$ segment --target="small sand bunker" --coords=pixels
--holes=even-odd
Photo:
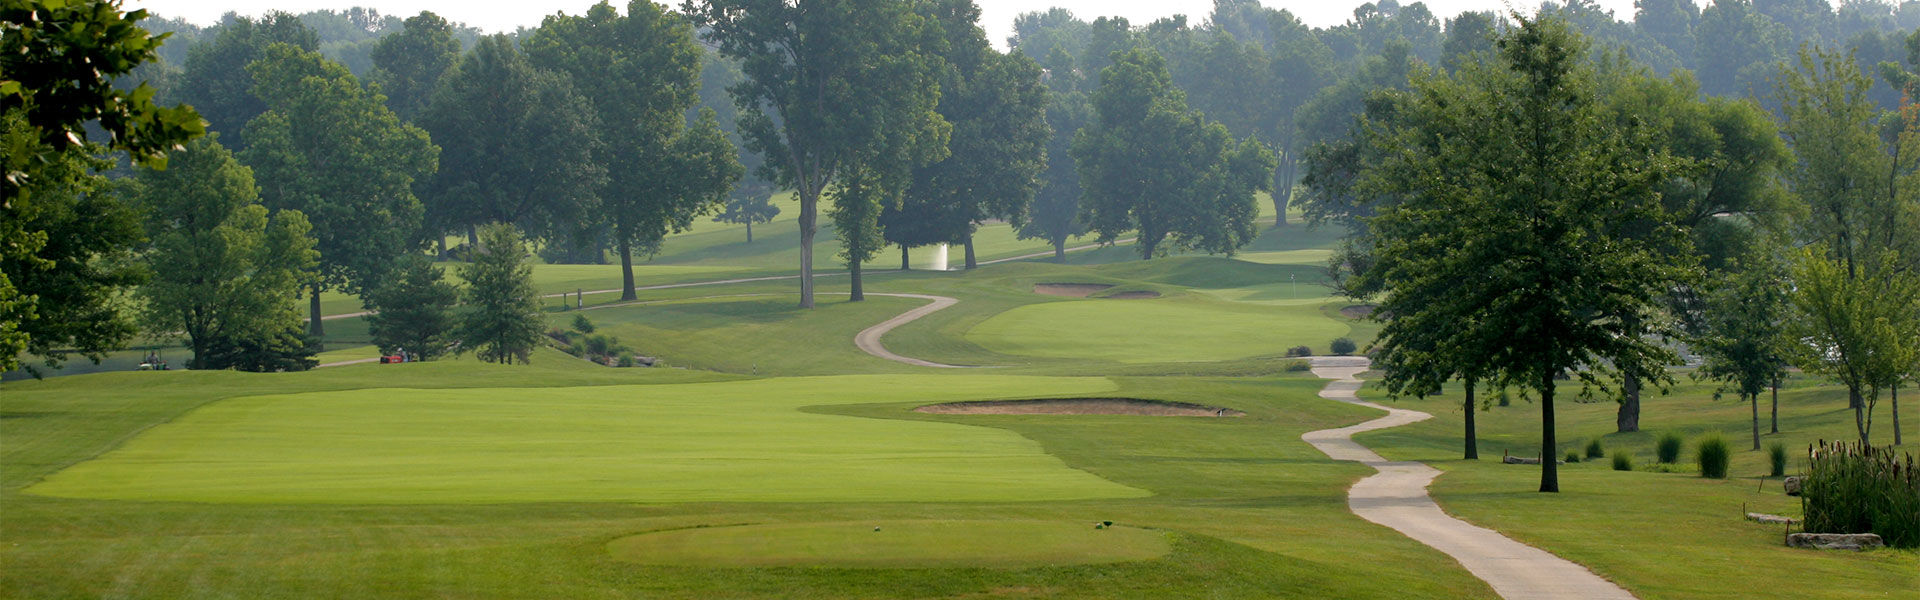
[[[1083,298],[1115,286],[1106,284],[1072,283],[1042,283],[1034,285],[1034,293],[1051,296]]]
[[[1363,319],[1372,315],[1376,308],[1374,305],[1352,305],[1344,307],[1340,310],[1341,314],[1345,317],[1353,319]]]
[[[1159,298],[1161,294],[1155,291],[1140,290],[1138,291],[1125,291],[1112,294],[1104,297],[1108,299],[1142,299]]]
[[[930,405],[914,408],[915,412],[938,414],[981,415],[1117,415],[1215,417],[1240,417],[1246,414],[1237,410],[1186,403],[1125,398],[1072,398],[995,401],[970,401]]]

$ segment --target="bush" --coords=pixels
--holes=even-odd
[[[1305,372],[1311,370],[1311,365],[1308,361],[1300,360],[1287,361],[1283,370],[1287,372]]]
[[[1335,339],[1331,342],[1329,348],[1331,352],[1337,355],[1344,356],[1351,354],[1357,350],[1355,342],[1348,338],[1343,337]]]
[[[622,367],[631,367],[635,366],[635,361],[631,355],[623,355],[618,358],[617,366]]]
[[[1726,441],[1718,434],[1710,434],[1699,441],[1697,449],[1697,461],[1699,465],[1701,476],[1710,478],[1725,479],[1728,473],[1731,451]]]
[[[1656,457],[1658,463],[1673,463],[1677,461],[1684,441],[1680,434],[1668,433],[1663,435],[1658,439],[1656,447]]]
[[[1784,443],[1776,442],[1769,446],[1768,451],[1768,455],[1770,466],[1769,476],[1783,477],[1788,458],[1787,453],[1787,449]]]
[[[1617,452],[1612,454],[1612,469],[1618,471],[1632,471],[1634,468],[1634,458],[1632,454],[1628,452]]]
[[[1286,357],[1304,357],[1312,355],[1312,350],[1307,346],[1303,345],[1290,348],[1286,351]]]
[[[1821,533],[1874,533],[1880,535],[1888,546],[1900,548],[1920,547],[1920,468],[1911,452],[1899,457],[1893,449],[1838,442],[1829,444],[1823,443],[1810,449],[1807,477],[1802,488],[1806,531]]]
[[[1564,460],[1565,463],[1572,464],[1580,462],[1581,457],[1579,452],[1574,450],[1569,450],[1566,454]]]
[[[573,329],[584,334],[590,334],[595,331],[595,327],[585,314],[577,314],[572,321]]]
[[[1604,448],[1600,440],[1596,439],[1589,442],[1585,448],[1585,458],[1592,459],[1603,458],[1605,454]]]

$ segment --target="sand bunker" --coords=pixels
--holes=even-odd
[[[1084,298],[1100,291],[1115,287],[1107,284],[1067,283],[1043,283],[1034,285],[1034,293],[1051,296]]]
[[[1148,416],[1233,417],[1245,416],[1243,411],[1186,403],[1124,398],[1071,398],[997,401],[971,401],[929,405],[915,408],[915,412],[938,414],[983,415],[1125,415]]]
[[[1373,305],[1351,305],[1342,308],[1340,311],[1343,316],[1353,319],[1363,319],[1368,317],[1374,312],[1376,307]]]

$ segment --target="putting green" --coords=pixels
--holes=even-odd
[[[1167,533],[1121,526],[1095,529],[1092,522],[891,520],[817,523],[786,523],[672,530],[625,537],[609,543],[608,550],[616,559],[652,565],[755,567],[789,566],[848,567],[1021,567],[1119,562],[1157,558],[1171,551]]]
[[[1131,362],[1183,362],[1225,360],[1283,353],[1287,347],[1304,345],[1323,349],[1330,340],[1349,334],[1350,327],[1321,313],[1318,304],[1259,306],[1179,299],[1149,300],[1118,300],[1092,299],[1033,304],[1012,309],[983,321],[965,334],[967,339],[991,351],[1013,355],[1059,358],[1087,358]]]
[[[857,418],[801,412],[804,406],[888,402],[927,402],[1112,392],[1116,385],[1103,378],[921,375],[815,377],[699,384],[551,388],[379,389],[238,398],[217,402],[141,434],[116,450],[55,474],[27,491],[61,497],[240,503],[402,504],[600,501],[659,503],[692,502],[1030,501],[1138,497],[1149,494],[1069,467],[1028,438],[1000,429],[931,422]]]

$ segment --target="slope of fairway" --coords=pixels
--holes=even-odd
[[[142,434],[115,451],[55,474],[28,492],[59,497],[246,503],[335,503],[380,504],[605,501],[657,503],[720,502],[1031,501],[1147,496],[1146,492],[1069,468],[1029,439],[1005,430],[927,422],[855,418],[802,412],[804,406],[910,401],[941,401],[1111,392],[1116,386],[1106,379],[996,376],[862,376],[781,379],[703,384],[575,388],[387,389],[248,397],[220,401]]]
[[[1157,558],[1171,551],[1167,533],[1122,526],[1096,528],[1085,522],[1015,520],[1003,521],[963,520],[886,520],[872,521],[773,524],[669,530],[621,538],[610,543],[607,549],[618,559],[645,564],[708,567],[819,566],[869,568],[930,567],[1003,568],[1106,563]]]
[[[1059,358],[1092,358],[1134,363],[1226,360],[1283,353],[1287,347],[1298,345],[1324,346],[1329,340],[1349,334],[1349,326],[1324,316],[1317,305],[1246,306],[1204,301],[1092,299],[1041,303],[1018,307],[988,319],[968,331],[965,338],[991,351],[1013,355]]]

